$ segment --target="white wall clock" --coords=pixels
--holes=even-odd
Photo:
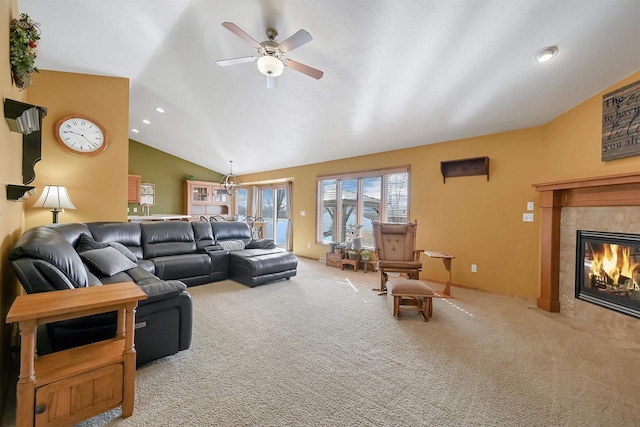
[[[105,129],[95,120],[80,114],[72,114],[61,118],[55,123],[54,132],[56,139],[63,149],[73,154],[89,156],[98,154],[104,151],[108,145],[108,135]]]

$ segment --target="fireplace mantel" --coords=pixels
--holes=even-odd
[[[536,184],[532,185],[540,194],[541,220],[541,262],[540,295],[537,301],[537,306],[547,311],[554,312],[560,312],[559,291],[560,235],[560,228],[561,208],[566,207],[607,206],[640,206],[640,172],[632,173]]]

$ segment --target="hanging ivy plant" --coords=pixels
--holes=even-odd
[[[13,82],[19,89],[23,89],[27,87],[31,84],[31,74],[38,71],[35,64],[37,53],[37,42],[40,38],[39,23],[32,21],[26,13],[22,13],[19,19],[13,19],[11,23],[10,32],[10,62]]]

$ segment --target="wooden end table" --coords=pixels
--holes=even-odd
[[[349,265],[353,266],[354,270],[354,272],[357,272],[359,267],[360,259],[360,257],[359,250],[356,258],[352,259],[348,258],[349,257],[341,259],[340,264],[341,270],[344,270],[344,265]]]
[[[144,300],[148,296],[132,281],[101,286],[47,292],[18,296],[12,305],[6,319],[7,323],[19,322],[21,338],[20,370],[17,391],[16,423],[17,427],[56,425],[70,425],[121,405],[123,419],[133,414],[134,404],[136,356],[134,345],[134,314],[139,300]],[[116,336],[111,339],[41,356],[36,356],[36,329],[38,325],[113,311],[117,311],[117,323]]]
[[[451,260],[455,258],[455,256],[444,252],[432,251],[423,251],[426,255],[432,258],[440,258],[443,262],[446,269],[448,273],[448,279],[444,290],[442,295],[450,296],[451,294],[450,283],[451,285]]]

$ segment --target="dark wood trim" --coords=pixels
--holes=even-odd
[[[539,192],[545,191],[569,189],[574,188],[595,187],[605,185],[614,185],[630,183],[640,183],[640,172],[632,172],[634,173],[629,173],[605,176],[569,180],[535,184],[532,186]]]

